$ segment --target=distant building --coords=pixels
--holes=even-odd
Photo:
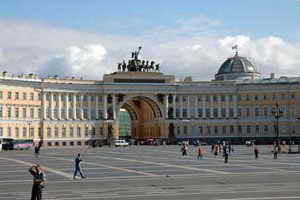
[[[0,136],[8,136],[16,139],[31,138],[37,141],[42,140],[45,146],[76,146],[101,143],[105,142],[110,138],[118,138],[128,134],[134,139],[140,139],[152,137],[174,141],[182,139],[195,139],[207,141],[230,140],[237,144],[249,139],[272,142],[275,136],[274,125],[275,121],[272,111],[277,102],[283,113],[279,121],[279,138],[286,140],[292,139],[296,140],[300,138],[300,77],[283,77],[275,78],[274,74],[268,78],[261,78],[253,64],[247,59],[236,54],[223,63],[212,81],[193,81],[191,77],[182,82],[176,82],[174,75],[165,75],[159,71],[159,65],[139,60],[136,52],[128,65],[120,63],[117,72],[104,75],[103,80],[85,80],[73,78],[60,78],[56,76],[42,79],[33,74],[13,76],[4,71],[0,76]],[[119,129],[119,123],[123,123],[122,110],[119,116],[120,109],[125,109],[130,115],[131,129]],[[118,123],[117,116],[122,117]]]

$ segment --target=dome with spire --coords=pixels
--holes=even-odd
[[[215,76],[215,80],[229,80],[248,79],[255,79],[260,77],[260,73],[257,72],[255,67],[246,57],[242,57],[238,55],[237,51],[234,57],[229,58],[223,63],[219,69],[218,73]]]

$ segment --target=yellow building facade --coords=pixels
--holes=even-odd
[[[118,138],[119,123],[117,117],[120,109],[126,109],[131,117],[132,131],[131,135],[133,139],[145,139],[150,137],[163,139],[173,142],[177,140],[191,140],[214,141],[229,140],[235,143],[241,143],[250,139],[254,139],[260,142],[272,142],[276,136],[275,131],[276,122],[273,112],[277,103],[282,113],[278,121],[279,133],[278,137],[284,140],[298,140],[300,133],[300,78],[284,77],[276,78],[272,75],[268,78],[261,78],[254,67],[247,59],[237,55],[224,61],[213,81],[193,81],[189,79],[181,82],[177,81],[173,75],[165,75],[157,70],[126,70],[119,68],[117,72],[110,74],[104,75],[103,80],[96,81],[76,79],[64,79],[53,77],[42,79],[32,74],[15,77],[5,72],[0,75],[0,136],[10,137],[16,139],[32,139],[36,142],[43,141],[43,145],[51,147],[68,146],[78,146],[108,143],[113,139]]]

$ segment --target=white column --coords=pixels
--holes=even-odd
[[[218,117],[221,118],[222,117],[221,112],[222,108],[221,103],[222,96],[220,96],[222,95],[218,96]]]
[[[62,119],[61,112],[62,105],[61,102],[61,93],[59,93],[57,94],[58,102],[58,119],[61,120]]]
[[[180,105],[179,108],[180,106],[179,110],[180,114],[180,118],[183,118],[183,96],[179,96]]]
[[[104,100],[103,98],[104,106],[104,111],[103,109],[104,115],[104,119],[107,119],[107,95],[105,95],[103,96]]]
[[[77,107],[76,104],[77,104],[76,101],[76,93],[73,93],[73,119],[76,119],[77,118],[76,114],[77,116],[76,110],[77,112],[76,107]]]
[[[203,118],[206,118],[206,96],[204,96],[206,95],[202,96],[202,110]]]
[[[187,99],[187,118],[190,118],[190,97],[188,94]]]
[[[83,94],[80,94],[80,116],[81,120],[84,120],[84,115],[83,102],[84,99]]]
[[[233,104],[234,114],[234,118],[237,118],[237,105],[238,107],[237,102],[237,96],[235,95],[233,95]]]
[[[43,118],[46,119],[47,117],[47,104],[46,93],[43,93],[42,99],[43,103],[42,102],[43,108]]]
[[[69,117],[69,94],[67,93],[65,93],[65,106],[66,104],[65,110],[66,118],[68,121]]]
[[[168,112],[169,104],[168,99],[169,95],[167,93],[165,96],[165,119],[168,119]]]
[[[213,114],[214,102],[213,95],[210,95],[210,117],[213,118],[214,117]]]
[[[114,94],[113,93],[112,98],[113,112],[113,120],[116,119],[116,98]]]
[[[195,104],[194,113],[195,118],[198,118],[198,95],[194,96],[195,100]]]
[[[91,95],[88,95],[88,119],[91,120]]]
[[[174,93],[173,98],[173,118],[176,119],[176,96]]]
[[[51,113],[50,118],[53,119],[54,119],[54,103],[53,94],[51,91],[50,96],[50,115]]]
[[[226,108],[226,118],[230,117],[229,116],[229,96],[227,95],[225,96]]]
[[[96,116],[95,114],[97,120],[98,118],[99,120],[99,97],[100,96],[96,95],[95,100],[96,101],[95,104],[96,114],[95,112]]]

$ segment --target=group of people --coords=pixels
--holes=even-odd
[[[31,167],[29,169],[29,173],[32,175],[33,179],[33,183],[31,195],[31,200],[42,200],[42,191],[45,186],[44,185],[44,184],[46,180],[46,175],[39,163],[35,164]],[[82,162],[81,155],[78,153],[74,161],[74,172],[73,179],[75,180],[78,172],[80,175],[82,179],[86,178],[81,169],[80,163]],[[39,148],[35,148],[35,153],[37,157],[39,155],[40,147]]]

